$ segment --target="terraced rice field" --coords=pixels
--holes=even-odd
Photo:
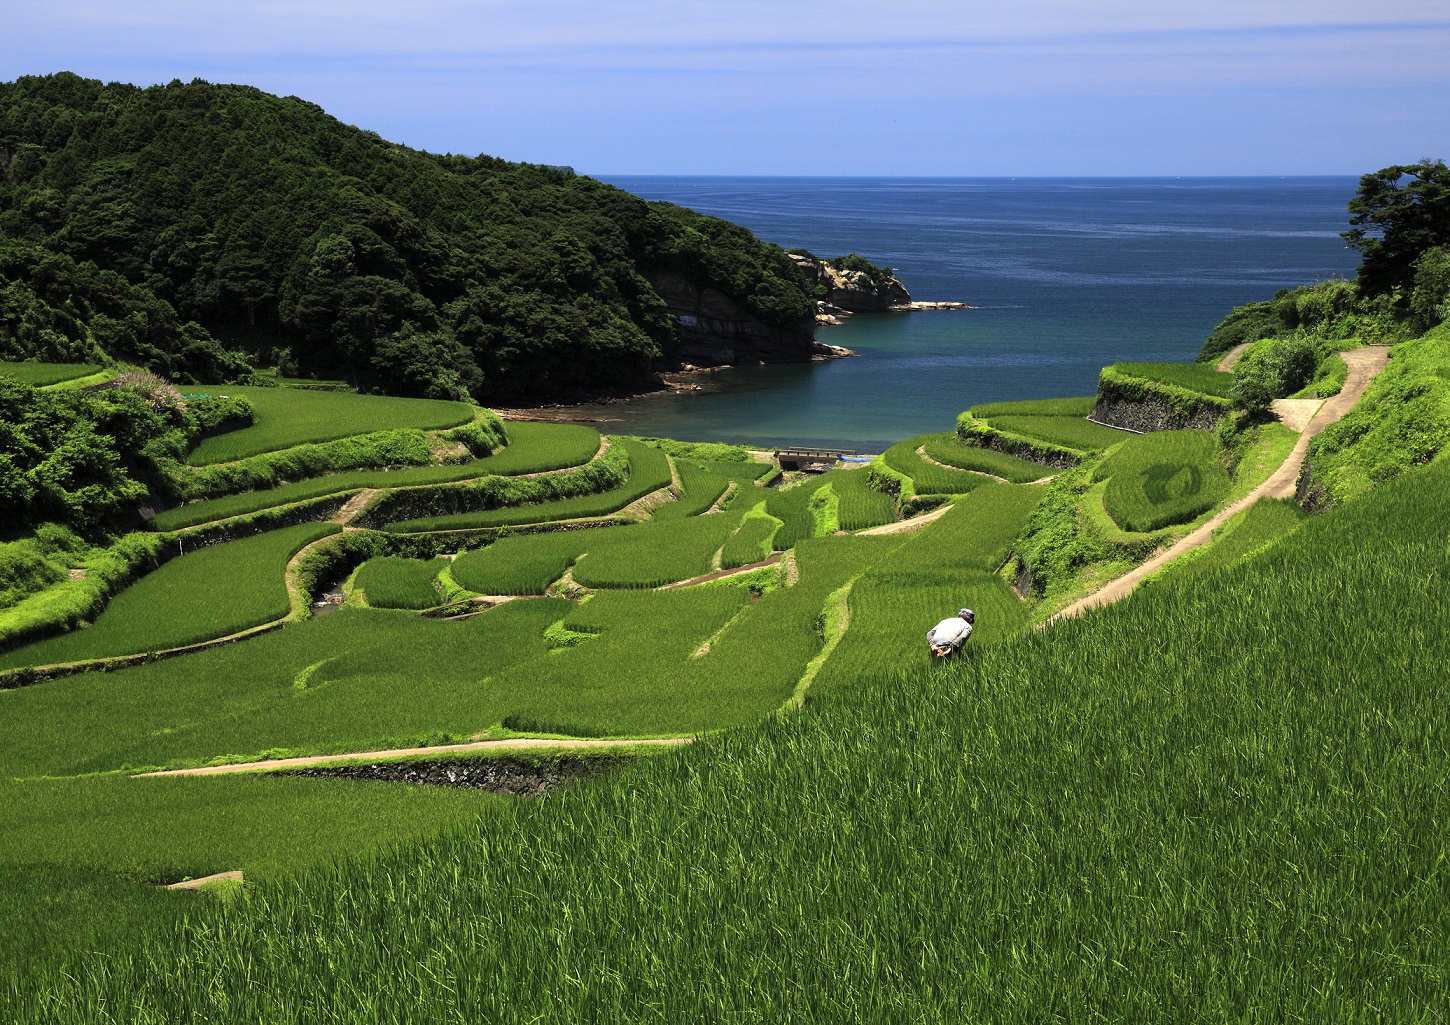
[[[1201,363],[1153,362],[1125,362],[1112,365],[1111,369],[1126,375],[1174,385],[1194,391],[1223,398],[1230,398],[1234,379],[1232,374],[1218,371],[1214,364]]]
[[[324,496],[340,494],[367,488],[378,489],[448,483],[481,478],[490,475],[520,475],[584,465],[598,452],[601,440],[597,431],[581,425],[511,422],[506,425],[510,444],[496,454],[457,465],[414,467],[392,470],[364,470],[333,474],[218,499],[192,503],[163,512],[152,520],[150,528],[164,532]]]
[[[379,557],[368,560],[360,567],[354,581],[356,588],[362,591],[369,606],[377,608],[422,610],[439,605],[444,599],[438,580],[439,573],[449,565],[449,560],[440,558],[425,560],[394,557]]]
[[[618,512],[639,499],[671,484],[673,479],[667,457],[660,450],[639,443],[620,442],[629,451],[630,467],[629,479],[621,486],[601,492],[568,499],[409,520],[387,524],[387,530],[399,533],[413,533],[530,524],[604,516]]]
[[[978,419],[988,419],[999,416],[1063,416],[1077,418],[1085,418],[1092,412],[1097,400],[1096,394],[1087,396],[999,402],[982,404],[970,408],[969,415]]]
[[[1095,453],[1133,436],[1128,432],[1105,427],[1082,418],[1059,416],[1040,416],[998,415],[990,418],[989,425],[998,430],[1057,445],[1082,453]]]
[[[857,675],[898,672],[931,662],[924,636],[930,627],[967,606],[978,615],[970,645],[975,648],[1014,636],[1027,626],[1030,619],[1021,602],[993,572],[1006,559],[1011,543],[1044,489],[1039,486],[988,484],[955,501],[951,511],[910,537],[887,559],[870,568],[853,586],[850,595],[851,627],[820,675],[819,686],[848,685]]]
[[[307,443],[318,443],[376,431],[409,428],[429,430],[459,426],[473,419],[475,408],[466,403],[265,387],[230,386],[186,389],[183,394],[221,394],[246,398],[254,408],[254,424],[205,439],[188,455],[188,462],[198,466],[229,461]]]
[[[98,365],[31,362],[0,362],[0,373],[33,387],[42,387],[88,376],[99,372],[102,368]]]
[[[889,448],[881,457],[888,466],[911,479],[918,494],[933,495],[964,494],[991,482],[979,474],[940,466],[922,457],[917,450],[923,446],[928,436],[919,436],[899,443]]]
[[[284,581],[285,566],[292,555],[306,544],[339,530],[335,525],[308,523],[194,551],[173,559],[143,577],[112,599],[93,625],[0,654],[0,669],[61,663],[163,650],[223,636],[284,617],[291,607]]]
[[[1043,465],[993,450],[961,444],[954,432],[924,436],[923,447],[927,456],[937,461],[960,469],[989,474],[1013,483],[1030,483],[1048,475],[1052,471]]]
[[[1213,433],[1205,431],[1163,431],[1134,437],[1095,470],[1095,480],[1108,479],[1102,503],[1113,520],[1125,531],[1146,532],[1189,521],[1223,501],[1230,489],[1229,478],[1219,459],[1219,447]]]

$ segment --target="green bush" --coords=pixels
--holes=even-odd
[[[1233,369],[1233,398],[1236,406],[1254,414],[1267,409],[1272,399],[1285,397],[1304,388],[1314,379],[1322,358],[1313,340],[1300,334],[1262,340],[1243,353]]]
[[[1389,364],[1371,383],[1362,398],[1342,420],[1330,425],[1311,442],[1307,456],[1309,474],[1306,501],[1315,508],[1352,498],[1436,458],[1450,443],[1450,325],[1440,325],[1419,338],[1393,347]]]

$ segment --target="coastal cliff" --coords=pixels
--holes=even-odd
[[[716,288],[694,281],[676,270],[655,270],[646,276],[676,322],[679,340],[672,353],[682,367],[711,367],[748,364],[804,362],[821,355],[821,348],[836,350],[832,355],[843,355],[847,352],[836,347],[819,347],[813,337],[815,322],[811,316],[792,319],[779,324],[767,323]]]
[[[880,312],[908,306],[912,301],[911,295],[889,267],[875,266],[856,254],[832,259],[821,259],[804,250],[793,250],[788,254],[814,286],[819,300],[837,311],[850,312]]]

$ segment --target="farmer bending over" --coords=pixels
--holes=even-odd
[[[928,631],[927,638],[932,654],[939,659],[961,649],[972,632],[975,615],[971,609],[963,608],[955,618],[945,619]]]

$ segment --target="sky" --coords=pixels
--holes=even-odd
[[[183,3],[154,0],[2,0],[0,80],[59,71],[142,85],[200,78],[304,97],[343,120],[415,148],[573,166],[585,174],[860,175],[887,176],[1353,174],[1450,153],[1450,7],[1446,0],[1213,0],[1201,4],[1178,0],[875,0],[388,0],[195,0]]]

